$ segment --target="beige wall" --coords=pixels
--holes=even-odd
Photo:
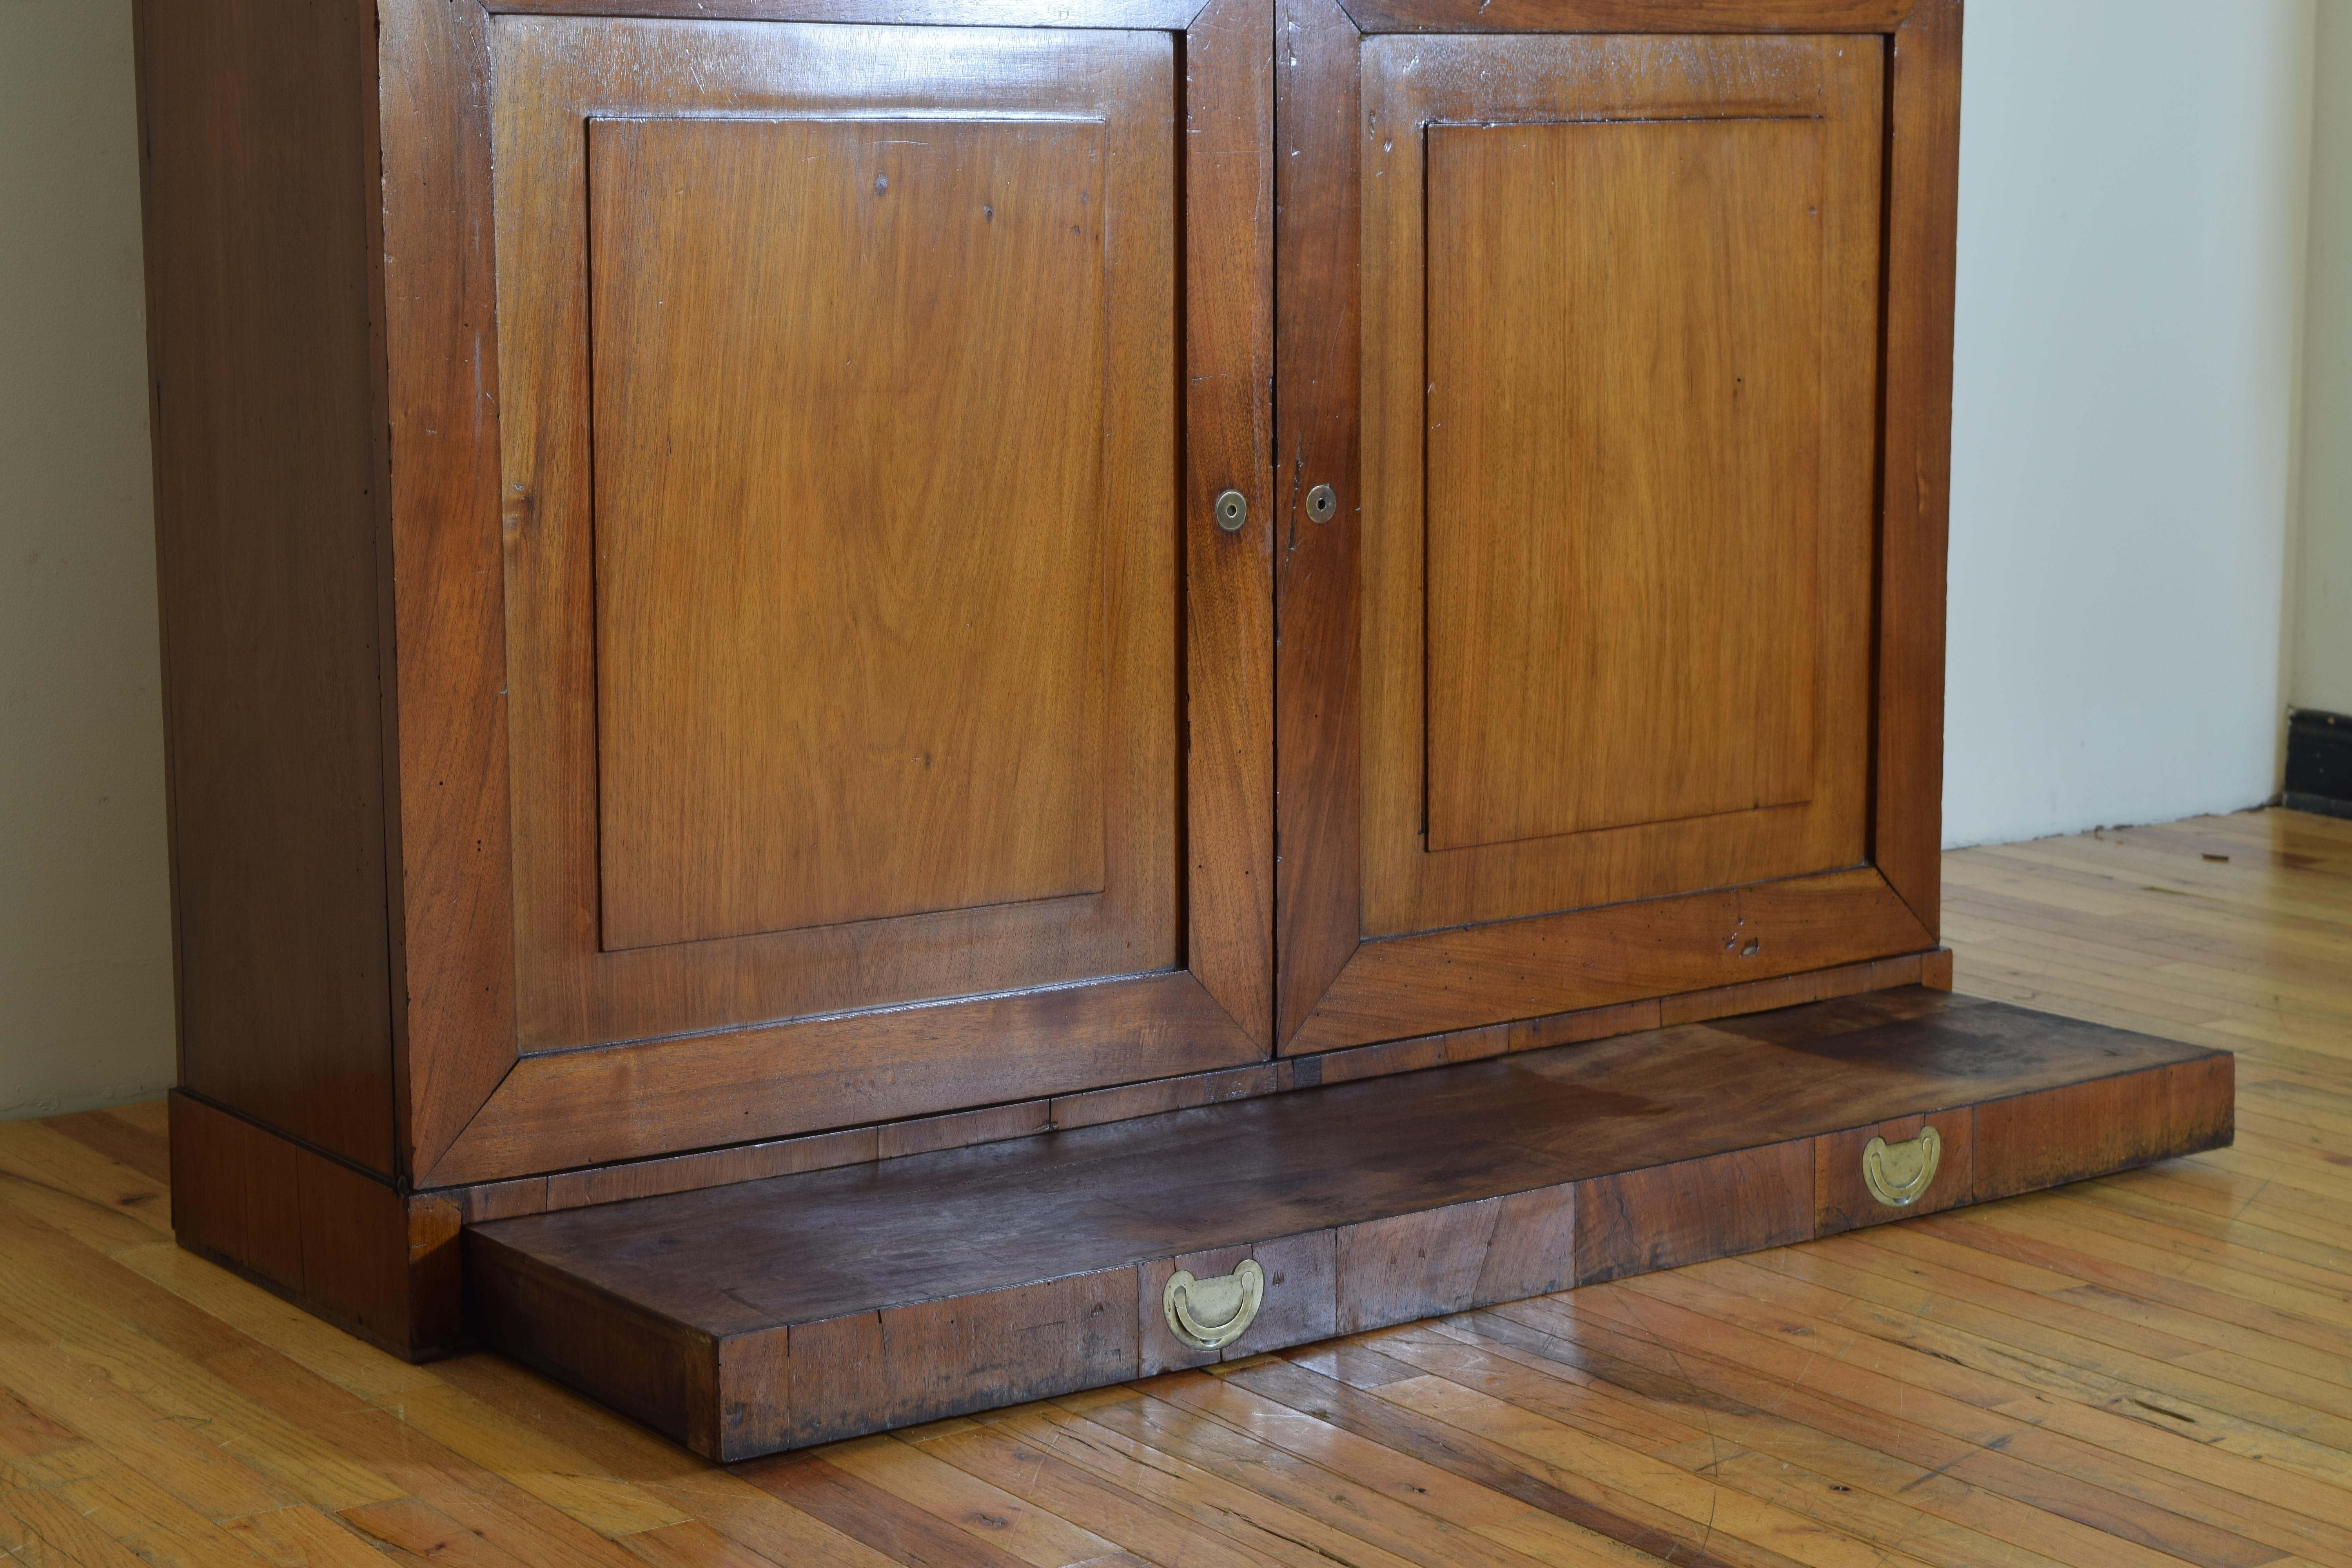
[[[0,0],[0,1117],[47,1113],[155,1095],[173,1080],[173,1018],[142,293],[130,7],[123,0]]]
[[[2352,0],[2323,0],[2318,8],[2309,256],[2304,366],[2301,535],[2290,593],[2294,626],[2290,658],[2290,701],[2295,706],[2352,715]]]
[[[1948,843],[2001,841],[2252,806],[2273,793],[2283,715],[2284,564],[2294,521],[2295,401],[2305,272],[2312,11],[2310,0],[1968,0],[1962,110],[1951,507],[1945,812]]]

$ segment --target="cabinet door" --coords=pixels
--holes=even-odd
[[[1757,26],[1750,33],[1524,32],[1531,18],[1405,3],[1342,12],[1300,4],[1285,32],[1304,41],[1281,86],[1284,436],[1299,489],[1331,482],[1342,501],[1328,523],[1305,508],[1288,520],[1282,584],[1282,1040],[1293,1051],[1496,1023],[1932,948],[1938,665],[1916,651],[1940,640],[1941,447],[1926,472],[1897,426],[1921,419],[1920,305],[1904,288],[1937,262],[1890,246],[1889,206],[1925,200],[1889,121],[1889,72],[1914,69],[1918,37],[1804,29],[1803,6],[1597,6],[1605,26]]]
[[[1183,33],[501,16],[489,23],[517,1042],[522,1064],[467,1131],[453,1170],[542,1168],[918,1114],[1241,1063],[1270,1051],[1270,600],[1262,414],[1218,387],[1265,383],[1270,248],[1248,216],[1265,205],[1267,52],[1214,77],[1240,161],[1189,188],[1179,169]],[[1229,242],[1191,272],[1180,243],[1187,199]],[[1229,486],[1260,500],[1255,528],[1219,529],[1210,498]],[[1213,287],[1223,321],[1180,343],[1184,305]]]

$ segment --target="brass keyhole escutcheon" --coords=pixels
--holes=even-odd
[[[1239,531],[1244,524],[1247,515],[1247,505],[1245,497],[1236,489],[1229,489],[1221,492],[1213,501],[1213,512],[1217,524],[1221,530],[1231,532]]]
[[[1307,508],[1310,520],[1318,523],[1328,523],[1336,513],[1338,507],[1336,494],[1331,486],[1322,483],[1312,488],[1307,495]]]
[[[1938,1131],[1930,1124],[1911,1140],[1891,1144],[1879,1137],[1872,1138],[1863,1152],[1863,1171],[1865,1186],[1874,1197],[1887,1206],[1903,1207],[1916,1203],[1932,1183],[1939,1164],[1941,1140]]]
[[[1163,1309],[1169,1327],[1180,1341],[1197,1351],[1214,1351],[1234,1342],[1248,1329],[1262,1304],[1265,1287],[1264,1272],[1256,1260],[1244,1258],[1230,1275],[1197,1280],[1190,1271],[1179,1270],[1171,1277],[1163,1291]]]

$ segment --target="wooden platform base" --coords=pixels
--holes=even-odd
[[[2234,1123],[2231,1056],[1917,987],[905,1159],[474,1226],[465,1233],[468,1324],[479,1341],[548,1372],[715,1458],[735,1459],[1598,1281],[2047,1186],[2230,1142]],[[1162,1297],[1173,1272],[1224,1277],[1247,1258],[1260,1266],[1264,1303],[1245,1333],[1218,1352],[1192,1350],[1171,1330]],[[1870,1142],[1906,1145],[1933,1126],[1941,1164],[1909,1205],[1890,1206],[1864,1184]]]

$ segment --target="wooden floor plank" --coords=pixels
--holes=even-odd
[[[1192,1521],[1198,1528],[1225,1536],[1271,1560],[1301,1568],[1318,1568],[1334,1558],[1371,1568],[1395,1568],[1413,1561],[1332,1525],[1316,1514],[1292,1507],[1286,1499],[1235,1483],[1172,1452],[1158,1450],[1058,1402],[1022,1412],[1004,1422],[1004,1429],[1040,1450],[1059,1457],[1112,1484]],[[1095,1403],[1075,1401],[1082,1409]]]
[[[1925,1229],[2026,1261],[2047,1260],[2086,1279],[2147,1300],[2169,1302],[2203,1314],[2317,1349],[2352,1368],[2352,1327],[2323,1315],[2330,1306],[2318,1293],[2270,1281],[2260,1276],[2162,1256],[2161,1249],[2133,1243],[2110,1232],[2068,1225],[2007,1207],[1924,1217],[1915,1223]]]
[[[1680,1351],[1779,1381],[1804,1384],[1856,1408],[1899,1408],[1919,1431],[1934,1436],[1909,1457],[1940,1450],[1946,1468],[1988,1488],[2108,1530],[2158,1552],[2211,1568],[2251,1568],[2283,1555],[2240,1534],[2224,1501],[2198,1496],[2157,1468],[2040,1426],[2038,1409],[2011,1412],[1978,1405],[1939,1386],[1932,1358],[1916,1357],[1909,1380],[1879,1370],[1865,1347],[1812,1336],[1790,1337],[1751,1325],[1773,1318],[1759,1302],[1738,1323],[1695,1310],[1682,1302],[1620,1285],[1580,1293],[1586,1309],[1609,1317],[1625,1330],[1652,1335]]]
[[[2113,1381],[2134,1403],[2159,1397],[2223,1413],[2235,1422],[2320,1443],[2334,1457],[2352,1451],[2352,1405],[2328,1395],[2328,1385],[2274,1373],[2258,1363],[2232,1361],[2228,1376],[2207,1373],[2197,1361],[2205,1347],[2089,1312],[2069,1302],[1914,1264],[1859,1245],[1792,1249],[1756,1258],[1753,1266],[1844,1292],[1859,1302],[1905,1321],[1883,1322],[1883,1331],[1898,1334],[1929,1323],[1945,1326],[2063,1370]]]
[[[833,1446],[820,1451],[829,1462],[986,1542],[1034,1568],[1066,1568],[1103,1560],[1116,1552],[1115,1544],[1031,1506],[1016,1496],[960,1471],[897,1436],[877,1436]]]
[[[624,1537],[621,1542],[655,1568],[772,1568],[784,1566],[730,1539],[698,1519],[691,1519],[682,1524],[661,1527]]]
[[[1302,1353],[1230,1374],[1231,1381],[1291,1407],[1407,1453],[1616,1542],[1673,1562],[1773,1568],[1798,1561],[1765,1544],[1714,1531],[1708,1523],[1601,1477],[1567,1471],[1543,1459],[1379,1396],[1378,1379],[1351,1373],[1347,1364],[1322,1352]]]
[[[162,1416],[175,1420],[230,1458],[284,1489],[289,1498],[331,1510],[398,1497],[400,1489],[299,1425],[258,1405],[200,1363],[125,1324],[113,1304],[122,1298],[113,1262],[85,1253],[76,1260],[71,1241],[0,1218],[0,1322],[12,1324],[103,1375]]]
[[[1265,1568],[1278,1561],[1219,1533],[1197,1529],[1182,1515],[1138,1496],[1064,1458],[1025,1444],[998,1423],[978,1422],[927,1438],[920,1447],[955,1467],[1026,1500],[1150,1563],[1170,1563],[1179,1558],[1204,1568]]]
[[[1663,1408],[1684,1410],[1706,1426],[1703,1440],[1667,1452],[1702,1474],[1848,1530],[1862,1539],[1965,1568],[1994,1563],[2030,1568],[2061,1560],[1993,1532],[1996,1513],[2028,1539],[2049,1536],[2047,1517],[1794,1420],[1781,1411],[1750,1408],[1721,1394],[1642,1369],[1488,1315],[1447,1321],[1381,1341],[1383,1350],[1531,1409],[1559,1415],[1559,1388],[1599,1385],[1625,1399],[1655,1399]]]
[[[1866,1563],[1910,1564],[1920,1561],[1911,1554],[1856,1537],[1810,1516],[1712,1480],[1703,1473],[1705,1463],[1685,1467],[1663,1457],[1640,1455],[1570,1426],[1443,1377],[1424,1374],[1382,1384],[1372,1392],[1388,1402],[1538,1461],[1557,1475],[1589,1478],[1680,1516],[1700,1528],[1702,1546],[1729,1536],[1814,1568],[1858,1568]],[[1710,1462],[1721,1452],[1711,1445],[1703,1446]]]
[[[38,1545],[51,1560],[92,1568],[146,1568],[145,1560],[110,1532],[97,1520],[57,1495],[41,1489],[0,1490],[0,1508],[18,1523],[24,1535]]]
[[[1298,1410],[1239,1385],[1229,1370],[1223,1374],[1187,1373],[1157,1380],[1150,1385],[1160,1398],[1211,1419],[1252,1440],[1327,1471],[1349,1484],[1388,1498],[1545,1563],[1651,1563],[1658,1559],[1541,1506],[1549,1498],[1533,1501],[1333,1423],[1326,1412]]]
[[[262,1568],[263,1562],[247,1544],[143,1473],[111,1457],[96,1473],[51,1487],[56,1497],[157,1568]]]
[[[2352,1567],[2352,824],[2272,810],[1958,852],[1946,857],[1946,928],[1960,991],[2239,1053],[2240,1137],[2232,1148],[2083,1185],[1247,1362],[833,1447],[740,1473],[719,1469],[530,1373],[487,1355],[410,1367],[172,1244],[162,1101],[0,1126],[0,1554],[15,1568],[344,1568],[429,1563],[461,1568],[1136,1568],[1449,1567],[1932,1564],[1934,1568]]]
[[[381,1568],[382,1554],[371,1546],[362,1533],[311,1507],[294,1507],[224,1522],[224,1528],[258,1556],[281,1568]]]
[[[168,1188],[170,1179],[168,1141],[110,1110],[101,1110],[49,1118],[45,1124],[52,1131],[61,1132],[108,1159],[134,1170],[160,1187]]]
[[[1138,1451],[1152,1451],[1178,1458],[1233,1486],[1253,1488],[1294,1511],[1315,1519],[1323,1527],[1354,1537],[1399,1560],[1410,1563],[1444,1562],[1468,1568],[1525,1568],[1538,1561],[1431,1512],[1404,1504],[1294,1455],[1257,1441],[1206,1415],[1139,1393],[1131,1397],[1087,1403],[1087,1418],[1096,1426],[1118,1434]],[[1175,1374],[1180,1378],[1203,1378],[1206,1374]]]
[[[2322,1533],[2296,1542],[2292,1550],[2307,1551],[2320,1542],[2328,1552],[2352,1558],[2352,1531],[2326,1521],[2352,1519],[2352,1467],[2325,1444],[2231,1423],[2221,1412],[2185,1398],[2149,1400],[2147,1389],[2053,1357],[2037,1356],[1995,1340],[1875,1311],[1828,1289],[1757,1270],[1731,1268],[1695,1276],[1714,1289],[1681,1297],[1699,1311],[1768,1331],[1820,1339],[1852,1332],[1875,1369],[2004,1415],[2023,1410],[2042,1428],[2175,1472],[2184,1487],[2217,1486],[2227,1495],[2220,1506],[2240,1499],[2261,1500],[2316,1521]],[[2227,1527],[2258,1537],[2266,1510]],[[1941,1363],[1937,1371],[1906,1365],[1906,1353]]]
[[[1477,1333],[1592,1371],[1625,1385],[1653,1388],[1660,1397],[1695,1402],[1737,1423],[1759,1450],[1820,1466],[1834,1481],[1905,1501],[1937,1517],[2079,1568],[2143,1568],[2174,1559],[2115,1531],[2094,1497],[2047,1480],[2032,1468],[1980,1464],[1977,1448],[1907,1418],[1906,1411],[1867,1408],[1690,1351],[1644,1332],[1622,1331],[1606,1320],[1551,1310],[1558,1303],[1523,1303],[1473,1317]]]
[[[2245,1220],[2221,1220],[2157,1199],[2136,1196],[2126,1188],[2105,1189],[2089,1183],[2043,1195],[2042,1208],[2080,1228],[2101,1228],[2114,1224],[2117,1214],[2131,1215],[2138,1223],[2130,1227],[2134,1237],[2181,1257],[2228,1262],[2242,1272],[2257,1273],[2352,1300],[2352,1226],[2330,1242],[2276,1232]]]
[[[757,1486],[845,1535],[868,1544],[899,1563],[943,1568],[1017,1568],[1023,1560],[989,1541],[964,1531],[814,1454],[790,1454],[740,1467],[738,1472]]]
[[[0,1364],[13,1394],[37,1415],[86,1435],[99,1449],[161,1482],[185,1503],[209,1520],[235,1517],[289,1505],[294,1496],[109,1379],[103,1370],[48,1345],[12,1323],[0,1319]],[[20,1455],[12,1462],[17,1469],[37,1470],[28,1458]]]

